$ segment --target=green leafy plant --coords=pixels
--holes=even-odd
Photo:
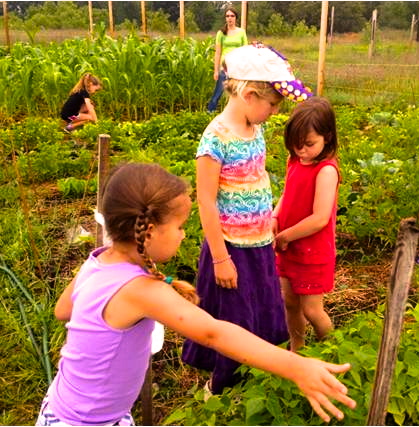
[[[185,402],[165,419],[164,424],[193,425],[318,425],[323,424],[294,384],[285,380],[252,368],[241,366],[240,372],[245,380],[220,395],[214,395],[205,402],[203,389],[192,388]],[[301,352],[306,356],[319,358],[335,363],[351,363],[352,367],[350,371],[340,378],[348,388],[350,396],[357,401],[357,406],[353,411],[343,407],[345,418],[341,421],[334,420],[335,425],[365,425],[374,378],[382,324],[382,309],[377,313],[360,313],[340,329],[333,332],[329,339],[320,343],[312,343]],[[388,410],[389,423],[394,422],[398,425],[413,425],[419,423],[419,409],[417,404],[419,397],[417,382],[419,355],[413,350],[419,346],[419,304],[408,309],[397,362]]]
[[[85,195],[90,194],[88,195],[96,194],[97,190],[97,179],[90,180],[78,179],[74,177],[67,177],[69,178],[59,179],[57,182],[58,189],[64,197],[69,198],[79,198]]]

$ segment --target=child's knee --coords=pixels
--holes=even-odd
[[[312,295],[307,297],[302,297],[302,309],[306,318],[311,322],[317,322],[324,318],[328,316],[324,309],[323,304],[323,300],[322,302],[323,296],[321,295],[315,295],[317,296]]]

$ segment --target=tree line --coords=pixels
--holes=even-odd
[[[321,1],[248,1],[247,32],[253,35],[285,34],[291,32],[294,27],[300,25],[309,30],[318,30],[320,23]],[[419,16],[419,2],[405,1],[330,1],[329,10],[334,6],[334,29],[335,33],[360,32],[369,21],[373,10],[377,9],[381,28],[403,29],[409,30],[413,15]],[[87,1],[72,2],[68,1],[13,1],[7,3],[12,29],[27,26],[43,29],[80,28],[88,26]],[[226,4],[231,4],[240,12],[242,2],[208,1],[185,1],[185,19],[187,32],[215,32],[224,24],[223,11]],[[146,5],[148,25],[151,30],[166,32],[176,29],[179,16],[179,1],[147,1]],[[114,23],[121,28],[140,27],[140,1],[114,1],[113,6]],[[97,21],[107,20],[108,1],[93,1],[94,16]]]

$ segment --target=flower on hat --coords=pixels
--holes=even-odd
[[[291,67],[286,58],[282,54],[272,47],[266,46],[260,42],[244,46],[234,49],[226,54],[225,61],[228,77],[239,80],[258,81],[262,81],[269,82],[275,90],[285,97],[294,101],[298,101],[306,99],[312,95],[311,90],[305,86],[300,80],[295,78]]]

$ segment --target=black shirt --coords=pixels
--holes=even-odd
[[[69,117],[74,115],[78,115],[82,106],[85,102],[85,99],[90,97],[89,93],[83,89],[78,92],[71,94],[63,106],[61,112],[61,118],[64,120],[69,121]]]

